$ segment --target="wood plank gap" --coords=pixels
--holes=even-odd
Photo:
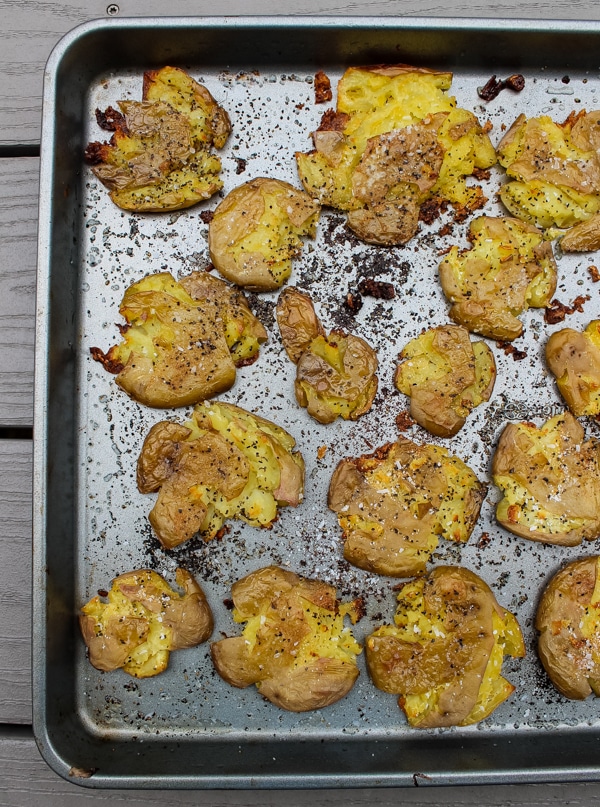
[[[6,427],[0,427],[0,440],[4,439],[21,440],[33,440],[33,427],[28,427],[8,426]]]
[[[32,157],[40,157],[40,144],[0,144],[0,158]]]

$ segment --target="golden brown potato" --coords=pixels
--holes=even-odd
[[[556,378],[558,389],[574,416],[595,416],[600,414],[600,320],[593,320],[582,333],[570,328],[566,328],[552,334],[548,340],[545,351],[546,359],[549,368]]]
[[[361,651],[350,630],[344,626],[344,616],[349,615],[354,624],[362,614],[362,602],[341,603],[337,598],[334,587],[318,580],[309,580],[273,565],[253,572],[232,586],[233,621],[246,624],[242,634],[215,642],[211,646],[212,659],[217,672],[231,685],[242,689],[255,683],[260,694],[280,708],[295,712],[324,708],[336,702],[348,693],[358,676],[356,657]]]
[[[176,571],[176,582],[183,590],[182,594],[172,589],[158,573],[145,569],[125,573],[114,579],[110,591],[100,593],[83,606],[79,619],[81,631],[88,649],[89,659],[93,666],[102,671],[111,671],[120,668],[134,677],[143,678],[159,674],[166,669],[171,651],[195,646],[207,640],[213,631],[212,613],[202,590],[191,574],[179,567]]]
[[[504,493],[496,509],[496,518],[501,525],[513,533],[527,539],[546,543],[573,546],[581,543],[583,539],[592,540],[600,534],[600,442],[591,438],[585,441],[583,426],[568,412],[555,416],[539,427],[532,423],[512,423],[507,425],[501,435],[493,460],[492,470],[494,482]]]
[[[412,727],[425,728],[473,724],[487,717],[514,691],[514,687],[501,675],[503,656],[524,657],[525,648],[520,628],[514,616],[498,604],[488,585],[471,571],[461,567],[439,566],[426,576],[407,582],[400,588],[394,625],[384,625],[375,630],[366,640],[366,656],[369,672],[375,685],[384,691],[400,695],[399,703]]]
[[[394,377],[396,387],[411,398],[410,413],[415,421],[434,435],[447,437],[456,434],[463,426],[469,413],[477,406],[491,397],[496,377],[496,368],[493,353],[483,341],[471,343],[467,330],[460,326],[448,325],[430,329],[408,343],[399,355],[400,361]]]
[[[432,198],[447,200],[462,211],[478,209],[486,201],[480,187],[467,184],[465,178],[478,169],[488,168],[496,162],[494,149],[487,135],[471,112],[457,107],[455,99],[448,94],[453,74],[400,65],[377,65],[348,68],[339,83],[336,111],[327,111],[313,137],[314,149],[307,153],[297,152],[296,157],[301,181],[309,194],[321,203],[348,212],[348,226],[365,242],[383,245],[404,244],[416,233],[421,205]]]
[[[501,187],[500,197],[511,214],[544,229],[554,227],[565,229],[577,226],[582,222],[590,222],[584,229],[566,235],[561,244],[564,251],[578,251],[597,248],[600,244],[600,217],[594,215],[600,211],[600,168],[598,124],[600,120],[600,111],[582,111],[572,114],[562,123],[556,123],[547,115],[528,119],[524,114],[520,115],[502,138],[497,148],[499,163],[505,168],[510,181]]]
[[[377,375],[378,363],[376,352],[360,337],[334,330],[327,336],[316,314],[310,297],[294,287],[288,287],[280,295],[276,310],[277,319],[284,347],[290,359],[296,363],[295,395],[300,406],[305,407],[310,415],[323,424],[331,423],[339,416],[345,419],[356,420],[370,409],[377,391],[378,383]]]
[[[450,312],[452,319],[472,332],[503,341],[510,341],[521,335],[523,326],[517,315],[531,307],[544,307],[549,304],[556,288],[557,270],[551,247],[538,229],[517,219],[480,216],[472,222],[469,229],[470,248],[462,251],[455,245],[440,264],[439,271],[442,288],[451,305]]]
[[[256,178],[232,190],[217,207],[209,226],[209,248],[211,260],[218,271],[228,280],[242,287],[259,291],[270,291],[281,287],[289,278],[292,268],[292,260],[302,252],[302,236],[314,237],[320,208],[306,193],[281,180],[265,178]]]
[[[137,211],[161,211],[182,209],[209,198],[223,186],[219,176],[221,162],[211,151],[211,147],[221,148],[226,142],[231,126],[227,113],[216,102],[208,90],[179,68],[166,67],[144,73],[142,101],[119,101],[119,112],[110,106],[105,112],[96,111],[97,121],[102,128],[114,133],[109,143],[91,142],[86,149],[85,157],[98,179],[109,189],[111,198],[120,208]]]
[[[279,506],[296,506],[302,501],[304,485],[304,464],[301,454],[294,450],[295,440],[284,429],[269,421],[231,404],[216,401],[195,407],[192,420],[183,425],[167,421],[156,423],[146,437],[137,463],[137,485],[141,493],[158,492],[158,498],[149,515],[150,522],[164,547],[173,548],[198,534],[206,541],[218,535],[227,519],[238,518],[256,527],[270,527],[277,517]]]
[[[119,309],[128,324],[120,329],[123,340],[105,353],[97,347],[91,348],[91,354],[110,372],[116,374],[116,383],[131,397],[148,406],[161,408],[191,405],[229,389],[236,379],[236,367],[250,364],[257,358],[260,344],[268,338],[265,329],[253,314],[241,292],[205,272],[196,272],[177,281],[167,271],[144,277],[127,289]]]
[[[356,566],[374,572],[395,577],[403,577],[423,571],[430,556],[437,546],[439,535],[456,542],[466,542],[471,534],[487,489],[464,462],[444,449],[434,445],[418,445],[400,436],[395,443],[384,445],[372,454],[341,461],[334,472],[329,486],[328,505],[336,514],[344,535],[344,558]]]
[[[552,682],[561,694],[570,699],[584,699],[592,693],[600,696],[600,588],[598,572],[600,557],[594,556],[570,562],[552,578],[543,593],[539,603],[536,618],[536,628],[540,633],[538,641],[538,653],[544,667]]]

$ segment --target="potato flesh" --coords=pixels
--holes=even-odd
[[[143,678],[158,674],[166,669],[171,651],[194,646],[206,640],[212,631],[213,626],[212,615],[201,588],[187,571],[178,568],[176,575],[177,582],[184,590],[183,594],[174,591],[159,574],[150,570],[139,570],[121,575],[115,579],[105,598],[93,597],[81,610],[80,625],[92,665],[103,671],[110,671],[120,668],[134,677]]]
[[[354,622],[359,617],[354,603],[343,604],[338,601],[333,587],[319,581],[309,581],[279,567],[266,567],[250,574],[232,587],[234,621],[246,624],[241,636],[227,638],[212,644],[211,652],[216,671],[230,684],[239,688],[255,684],[262,695],[281,708],[297,712],[326,707],[347,694],[358,676],[356,657],[361,651],[350,630],[344,626],[344,616],[349,614]]]
[[[337,113],[332,116],[326,114],[314,137],[315,151],[296,154],[300,178],[307,192],[324,204],[349,212],[348,224],[364,241],[385,245],[406,243],[417,231],[419,205],[435,195],[461,206],[476,210],[485,200],[479,187],[467,187],[465,178],[477,168],[487,168],[495,163],[495,152],[487,136],[472,113],[456,107],[455,99],[447,94],[452,78],[451,74],[394,66],[381,68],[350,68],[344,74],[338,86]]]
[[[250,363],[258,354],[260,343],[266,340],[266,331],[251,312],[241,294],[220,280],[195,273],[177,282],[169,272],[161,272],[144,278],[127,288],[119,310],[129,325],[122,330],[122,342],[114,346],[105,354],[95,347],[91,352],[110,372],[116,372],[116,383],[133,398],[148,406],[167,407],[191,405],[232,387],[236,377],[236,364]]]
[[[147,436],[138,461],[138,487],[142,492],[159,491],[158,498],[150,514],[150,519],[159,539],[168,549],[178,545],[199,533],[206,541],[215,538],[227,519],[238,518],[256,527],[270,527],[276,518],[280,506],[296,506],[302,501],[304,484],[304,463],[292,436],[277,425],[230,404],[214,402],[209,405],[196,407],[192,420],[179,429],[167,422],[156,424]]]
[[[593,693],[600,696],[600,577],[598,573],[600,558],[593,556],[570,562],[551,579],[541,597],[536,617],[536,627],[540,634],[538,640],[538,653],[544,667],[554,685],[563,696],[572,699],[584,699]]]
[[[549,338],[545,349],[546,360],[549,368],[556,378],[558,389],[574,416],[595,416],[600,414],[600,320],[593,320],[582,333],[570,328],[563,329],[552,334]]]
[[[585,440],[583,428],[569,412],[553,417],[539,428],[531,423],[508,424],[503,431],[493,459],[492,470],[494,483],[502,489],[503,497],[496,507],[496,517],[500,524],[517,535],[531,540],[570,546],[578,545],[584,539],[593,540],[600,532],[600,446],[596,440]]]
[[[437,436],[451,436],[457,433],[464,424],[469,413],[477,406],[490,398],[495,381],[496,373],[494,357],[488,346],[482,342],[471,343],[466,328],[450,325],[431,329],[412,340],[403,348],[394,378],[396,387],[411,398],[410,415],[422,426]]]
[[[486,489],[467,465],[444,449],[433,445],[418,445],[400,436],[397,442],[383,447],[371,455],[341,461],[334,472],[329,486],[328,505],[337,514],[339,523],[344,533],[344,558],[360,568],[395,577],[407,576],[424,570],[431,554],[437,546],[439,535],[456,542],[466,542],[476,522]]]
[[[501,674],[503,655],[525,656],[525,648],[520,628],[514,616],[499,606],[488,586],[472,572],[460,567],[437,567],[427,578],[420,577],[403,585],[398,595],[398,605],[393,625],[383,625],[367,638],[366,647],[367,663],[371,677],[378,688],[400,695],[399,703],[412,726],[423,728],[470,724],[485,718],[513,692],[514,688]]]
[[[470,331],[490,338],[510,341],[521,335],[523,327],[518,315],[530,307],[545,307],[551,300],[557,284],[557,270],[550,245],[543,240],[542,233],[532,226],[515,219],[480,216],[472,222],[469,229],[470,249],[460,251],[455,245],[440,264],[439,271],[443,291],[451,303],[450,314],[453,320]]]
[[[303,236],[315,237],[319,206],[304,192],[283,181],[265,178],[257,178],[231,191],[217,207],[209,227],[209,251],[214,265],[225,278],[243,287],[263,291],[280,288],[290,276],[292,269],[292,260],[302,252]]]

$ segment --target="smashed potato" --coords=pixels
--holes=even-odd
[[[361,651],[350,630],[343,625],[346,614],[354,624],[362,614],[362,602],[341,603],[337,598],[335,588],[324,582],[306,579],[276,566],[271,566],[253,572],[232,586],[233,618],[236,623],[246,623],[242,634],[212,643],[211,654],[216,671],[232,686],[243,688],[255,683],[261,695],[280,708],[295,712],[324,708],[344,697],[351,689],[359,674],[355,658]]]
[[[550,245],[538,229],[517,219],[482,216],[474,220],[469,227],[470,248],[463,251],[454,245],[439,266],[439,271],[442,288],[451,305],[450,312],[452,319],[472,332],[501,341],[511,341],[521,335],[524,326],[517,316],[530,307],[546,307],[550,302],[557,285],[557,269]]]
[[[212,147],[223,148],[231,129],[228,115],[216,102],[208,90],[179,68],[165,67],[160,70],[147,71],[144,75],[142,101],[122,101],[118,103],[120,111],[110,107],[104,112],[97,110],[96,116],[100,127],[114,133],[109,143],[92,142],[86,148],[85,157],[95,175],[109,190],[111,199],[122,209],[144,212],[176,210],[186,208],[210,197],[223,186],[220,178],[221,162],[211,151]]]
[[[455,99],[448,94],[453,74],[400,65],[348,68],[339,83],[336,112],[327,111],[313,136],[314,150],[295,154],[302,184],[310,195],[321,203],[347,212],[347,224],[360,238],[369,243],[385,245],[404,244],[416,233],[421,205],[432,198],[446,200],[462,210],[477,210],[485,201],[481,187],[466,184],[465,177],[472,175],[476,169],[487,169],[496,162],[494,147],[472,112],[457,107]]]
[[[530,118],[521,113],[497,146],[498,160],[505,169],[510,181],[501,187],[500,198],[511,214],[544,229],[555,227],[563,229],[577,228],[562,239],[561,246],[565,252],[599,248],[600,244],[600,216],[595,216],[600,210],[600,136],[599,131],[600,111],[587,112],[583,110],[572,114],[562,123],[556,123],[547,115]],[[582,231],[580,226],[582,222],[589,222]]]
[[[467,330],[460,326],[448,325],[430,329],[409,342],[400,353],[400,361],[394,377],[396,387],[411,399],[410,413],[416,422],[434,435],[447,437],[456,434],[463,426],[469,413],[477,406],[490,398],[496,378],[496,368],[493,353],[483,341],[471,343]]]
[[[218,271],[228,280],[242,287],[259,291],[270,291],[281,287],[289,278],[292,268],[292,259],[298,256],[302,249],[302,236],[315,237],[320,207],[306,193],[281,180],[262,178],[256,178],[234,189],[218,205],[209,226],[209,248],[211,260]]]
[[[91,348],[91,355],[110,372],[116,374],[116,384],[134,399],[148,406],[160,408],[191,405],[229,389],[236,379],[236,368],[252,363],[257,358],[260,344],[268,338],[264,327],[252,313],[243,294],[223,281],[204,272],[196,272],[177,281],[167,271],[144,277],[125,291],[119,310],[128,324],[120,329],[123,341],[105,352],[96,347]]]
[[[420,445],[400,436],[396,442],[385,445],[371,454],[341,461],[334,472],[329,486],[328,505],[337,515],[344,537],[344,558],[355,566],[380,574],[396,577],[408,576],[423,571],[441,536],[455,542],[466,542],[474,527],[487,489],[464,462],[443,448],[433,445]]]
[[[398,594],[398,604],[393,625],[384,625],[375,630],[366,640],[366,659],[373,682],[380,690],[399,695],[399,703],[411,726],[422,728],[471,725],[487,717],[514,692],[514,687],[500,674],[504,655],[524,657],[525,649],[521,630],[514,616],[498,604],[491,590],[485,582],[471,571],[461,567],[439,566],[426,577],[419,577],[402,585]]]
[[[356,420],[370,409],[377,391],[378,383],[377,375],[378,361],[375,351],[360,337],[335,330],[326,335],[309,296],[294,287],[288,287],[280,295],[276,309],[276,315],[284,347],[289,357],[297,366],[295,384],[295,395],[300,406],[305,407],[310,415],[323,424],[331,423],[339,416],[345,419]]]
[[[593,692],[596,696],[600,696],[600,577],[599,573],[600,557],[594,556],[573,561],[554,575],[545,589],[540,600],[536,617],[536,627],[540,634],[538,640],[538,654],[543,665],[552,682],[561,694],[570,699],[584,699]]]
[[[583,539],[592,540],[600,534],[600,443],[594,439],[585,440],[583,426],[568,412],[555,416],[539,427],[532,423],[508,423],[501,435],[492,463],[493,482],[503,491],[503,497],[496,506],[496,518],[501,525],[514,534],[534,541],[569,546],[580,544]]]
[[[562,329],[549,337],[545,352],[548,367],[556,378],[558,389],[574,416],[595,416],[600,414],[600,320],[594,320],[581,332],[568,328]]]
[[[88,648],[89,660],[93,666],[102,671],[111,671],[121,668],[132,677],[145,678],[159,674],[167,668],[171,651],[195,646],[207,640],[213,631],[212,613],[201,588],[191,574],[179,567],[176,571],[176,582],[183,590],[182,595],[171,588],[160,574],[145,568],[123,574],[113,580],[110,591],[100,593],[83,606],[79,619],[82,635]]]
[[[295,450],[295,440],[287,431],[271,422],[231,404],[220,402],[207,402],[194,408],[192,419],[183,425],[168,421],[162,421],[154,425],[146,437],[137,464],[137,485],[141,493],[158,492],[158,498],[148,518],[163,546],[170,549],[199,534],[206,541],[218,536],[227,519],[240,519],[256,527],[270,527],[276,519],[281,506],[296,506],[302,501],[304,485],[304,463],[301,454]]]

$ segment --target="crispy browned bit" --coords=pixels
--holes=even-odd
[[[410,415],[409,410],[404,410],[397,415],[395,419],[396,426],[401,433],[407,430],[412,427],[415,423],[414,419]]]
[[[494,74],[484,86],[478,89],[478,94],[483,100],[488,101],[492,100],[497,97],[500,92],[505,88],[509,88],[517,92],[521,92],[525,85],[525,78],[520,74],[513,74],[506,79],[502,80],[498,80]]]
[[[437,197],[433,197],[422,204],[419,211],[419,220],[426,224],[431,224],[448,208],[449,204],[447,200]]]
[[[214,216],[214,212],[213,211],[205,210],[207,211],[202,211],[199,216],[203,223],[208,224],[213,220]]]
[[[236,158],[236,174],[238,175],[246,171],[247,162],[245,159],[241,158]]]
[[[479,549],[483,549],[490,543],[491,539],[489,533],[483,532],[475,546]]]
[[[223,601],[224,606],[229,610],[233,610],[234,606],[234,601],[230,598],[225,598]]]
[[[345,304],[348,309],[353,313],[357,313],[361,309],[363,305],[363,301],[361,295],[357,293],[349,292],[348,293],[345,300]]]
[[[584,303],[590,299],[590,295],[580,295],[575,298],[570,307],[556,299],[552,300],[545,311],[544,319],[547,324],[556,324],[562,322],[567,315],[571,315],[576,312],[582,313]]]
[[[116,361],[111,358],[111,349],[106,354],[99,347],[90,347],[90,353],[94,360],[100,362],[107,371],[113,374],[118,374],[124,369],[124,365],[120,362]]]
[[[315,91],[315,104],[324,103],[332,100],[332,91],[329,77],[322,71],[318,71],[315,75],[314,83]]]
[[[467,206],[458,205],[454,207],[454,219],[456,223],[463,223],[468,217],[473,210]]]
[[[493,126],[492,121],[488,119],[482,127],[482,129],[484,133],[488,133],[493,130]]]
[[[107,147],[107,145],[100,142],[96,141],[88,144],[84,151],[84,158],[87,163],[91,165],[98,165],[104,161]]]
[[[473,169],[473,175],[476,179],[480,180],[489,180],[491,175],[490,169],[482,169],[477,167]]]
[[[600,281],[600,272],[596,266],[593,265],[588,267],[588,271],[590,275],[593,282],[595,283],[599,281]]]
[[[325,110],[318,128],[319,131],[338,131],[343,132],[349,120],[349,115],[345,113],[336,113],[334,109]]]
[[[124,115],[120,112],[111,106],[110,106],[104,111],[97,109],[95,110],[95,114],[98,125],[105,131],[115,131],[120,130],[124,132],[128,131]]]
[[[320,461],[321,458],[322,460],[325,455],[327,451],[327,445],[322,445],[324,446],[320,446],[317,450],[317,457]]]
[[[444,236],[452,234],[453,228],[452,226],[449,222],[441,227],[438,233],[439,236]]]
[[[515,361],[520,361],[527,357],[527,351],[518,350],[512,343],[508,342],[501,341],[497,341],[496,344],[498,348],[503,350],[506,355],[511,355]]]
[[[377,281],[372,278],[363,278],[359,282],[358,287],[359,293],[379,299],[391,299],[395,297],[395,288],[390,282]]]

